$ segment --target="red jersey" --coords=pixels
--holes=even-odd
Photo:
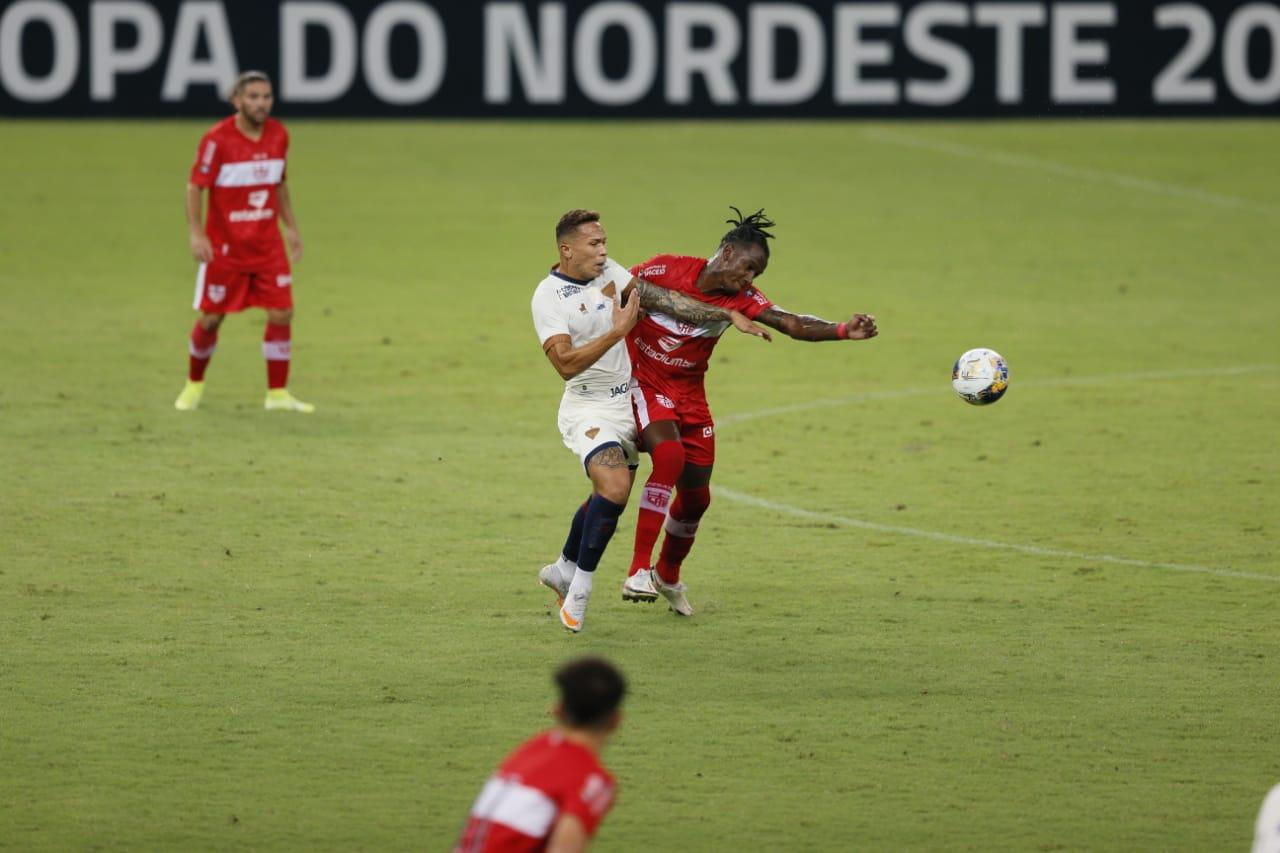
[[[693,380],[700,385],[715,346],[723,332],[732,325],[727,321],[711,322],[696,327],[659,313],[644,314],[628,336],[627,341],[633,372],[643,384],[663,383],[673,380]],[[632,275],[713,305],[737,311],[753,319],[773,304],[757,288],[746,288],[732,296],[705,294],[696,287],[697,278],[708,263],[706,259],[673,255],[658,255],[632,268]]]
[[[468,822],[453,853],[508,853],[512,851],[544,851],[559,816],[573,813],[582,823],[591,837],[614,802],[615,782],[592,751],[553,730],[538,735],[523,744],[508,757],[488,781],[473,805]]]
[[[285,179],[288,135],[283,125],[275,119],[267,118],[260,140],[255,141],[244,135],[236,126],[234,115],[216,124],[202,137],[190,176],[190,183],[209,190],[206,232],[215,253],[215,261],[229,269],[244,271],[287,266],[287,257],[277,221],[279,213],[278,188]]]

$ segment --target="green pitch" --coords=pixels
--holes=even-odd
[[[297,268],[293,390],[320,407],[314,416],[264,414],[260,311],[226,322],[199,413],[171,409],[184,378],[194,266],[187,254],[181,192],[203,123],[6,123],[0,124],[0,364],[0,847],[28,850],[444,850],[452,842],[483,779],[512,746],[547,723],[551,669],[572,654],[601,653],[620,663],[632,682],[626,722],[606,758],[621,783],[620,800],[598,836],[598,850],[1244,850],[1261,797],[1280,777],[1276,711],[1280,706],[1280,342],[1278,125],[1274,123],[702,124],[292,123],[291,184],[307,252]],[[870,344],[763,343],[733,335],[720,346],[708,384],[721,427],[714,502],[686,569],[695,620],[619,600],[635,508],[604,559],[584,634],[565,636],[534,576],[555,554],[585,483],[553,426],[561,384],[538,350],[527,305],[553,257],[552,223],[569,206],[601,208],[616,257],[630,264],[659,251],[710,253],[732,205],[766,209],[781,225],[763,290],[783,307],[831,318],[874,312],[883,334]],[[987,410],[963,405],[948,387],[952,360],[975,345],[998,349],[1011,364],[1011,391]]]

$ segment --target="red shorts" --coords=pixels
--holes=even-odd
[[[685,450],[686,464],[709,467],[715,463],[715,439],[714,424],[702,386],[670,386],[656,387],[644,384],[633,376],[631,387],[631,396],[633,412],[641,438],[646,427],[651,423],[662,421],[675,421]]]
[[[262,268],[248,271],[231,269],[216,260],[210,263],[200,265],[197,276],[195,296],[193,307],[207,313],[237,313],[249,307],[273,309],[288,309],[293,307],[290,268],[288,262],[283,260]]]

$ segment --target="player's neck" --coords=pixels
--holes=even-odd
[[[695,287],[702,292],[708,294],[722,293],[724,292],[719,285],[719,276],[708,267],[704,267],[695,282]]]
[[[589,729],[573,728],[562,725],[558,727],[564,739],[582,746],[588,749],[594,754],[600,754],[611,733]]]
[[[261,139],[265,126],[265,122],[260,124],[254,124],[241,113],[237,113],[235,119],[235,123],[238,130],[246,136],[256,142]]]

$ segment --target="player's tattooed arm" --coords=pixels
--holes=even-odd
[[[772,341],[769,333],[753,323],[739,312],[702,302],[686,295],[635,277],[628,289],[634,288],[634,293],[639,295],[640,305],[646,312],[663,314],[690,325],[701,325],[711,322],[728,322],[740,331]]]
[[[591,456],[589,463],[590,466],[597,466],[605,468],[623,468],[627,467],[627,461],[624,453],[621,447],[615,446],[611,446],[603,449]]]
[[[796,340],[807,341],[850,340],[862,340],[875,337],[878,333],[873,315],[855,314],[846,322],[836,323],[811,315],[794,314],[776,306],[771,306],[759,314],[756,319],[761,323],[777,330]]]

